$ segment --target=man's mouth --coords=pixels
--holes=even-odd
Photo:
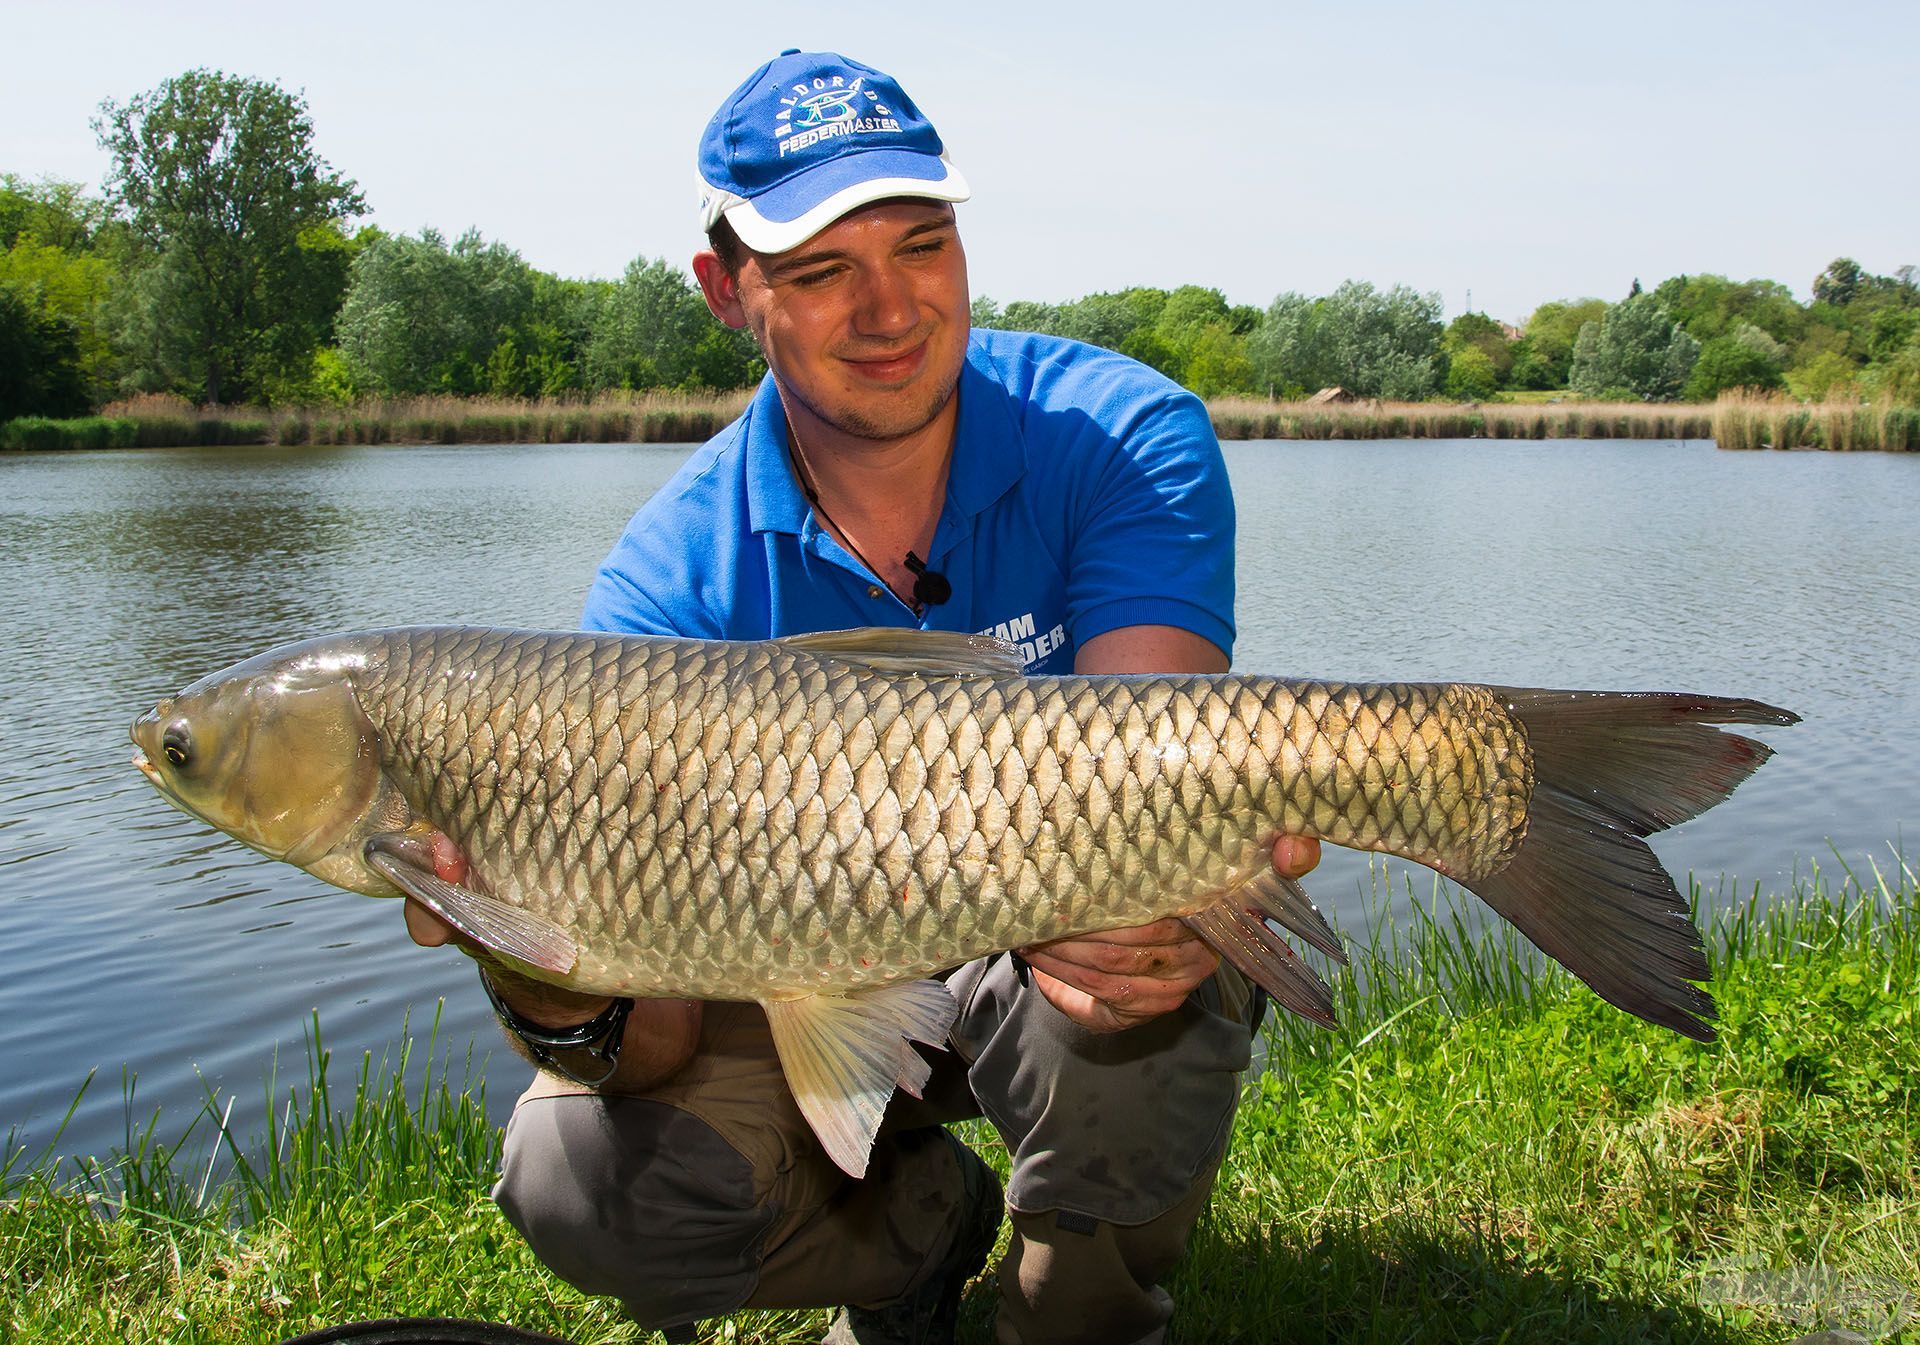
[[[928,343],[923,339],[903,351],[879,356],[847,356],[842,359],[857,372],[870,380],[882,382],[896,382],[904,380],[917,372],[924,362]]]

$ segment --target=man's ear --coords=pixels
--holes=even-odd
[[[706,302],[713,315],[726,326],[737,329],[747,326],[747,318],[740,298],[738,277],[730,273],[716,252],[704,249],[692,257],[692,268]]]

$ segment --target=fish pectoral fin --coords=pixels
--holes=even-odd
[[[875,627],[783,636],[773,642],[883,673],[1022,675],[1024,669],[1016,644],[989,636],[885,627]]]
[[[472,940],[492,950],[537,968],[564,975],[572,971],[579,957],[576,942],[566,930],[541,917],[472,888],[444,880],[420,862],[418,839],[404,832],[370,838],[365,847],[366,862],[406,893]]]
[[[1348,957],[1335,932],[1305,892],[1297,880],[1283,876],[1271,868],[1264,868],[1254,878],[1230,891],[1223,900],[1232,900],[1260,911],[1343,965],[1347,963]]]
[[[1262,918],[1248,911],[1235,899],[1183,917],[1183,922],[1228,962],[1259,985],[1281,1006],[1329,1028],[1336,1025],[1331,992],[1325,983]]]
[[[910,1042],[944,1045],[959,1008],[945,984],[921,979],[843,995],[826,994],[766,1002],[764,1006],[786,1079],[800,1108],[831,1159],[854,1178],[864,1175],[873,1142],[895,1087],[919,1096],[932,1071]]]

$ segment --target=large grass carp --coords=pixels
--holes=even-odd
[[[1718,803],[1769,756],[1769,748],[1714,724],[1792,724],[1796,715],[1752,700],[1665,693],[1589,693],[1453,684],[1341,684],[1243,675],[1024,677],[1010,648],[978,637],[876,629],[737,643],[456,627],[387,629],[286,645],[199,681],[135,721],[136,764],[171,802],[258,850],[357,893],[412,896],[528,975],[588,992],[759,1001],[801,1107],[838,1163],[859,1174],[892,1089],[923,1084],[928,1069],[909,1042],[942,1043],[957,1010],[933,973],[989,952],[1176,915],[1289,1009],[1331,1023],[1331,995],[1268,920],[1338,957],[1340,944],[1301,893],[1271,870],[1270,839],[1284,831],[1420,862],[1468,887],[1616,1006],[1701,1040],[1712,1036],[1702,943],[1672,882],[1642,838]],[[438,876],[427,845],[437,832],[453,839],[471,866],[459,884]]]

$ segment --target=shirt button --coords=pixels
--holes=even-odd
[[[870,599],[879,599],[882,595],[882,591],[880,587],[876,585],[870,585],[868,591],[868,595]]]

